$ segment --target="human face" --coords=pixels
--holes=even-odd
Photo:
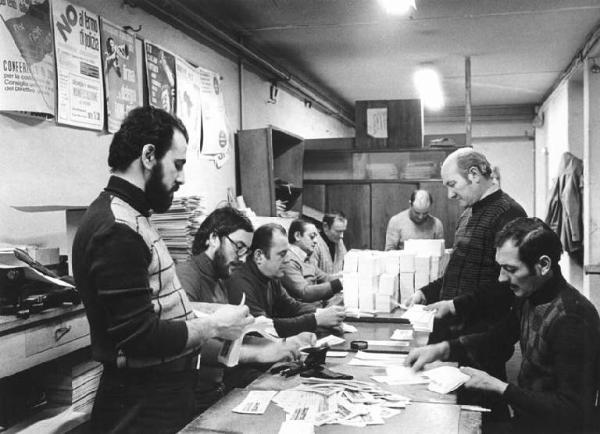
[[[252,233],[239,229],[227,235],[220,237],[220,247],[215,251],[214,262],[218,277],[223,279],[229,277],[234,270],[243,264],[245,260],[248,248],[252,240]]]
[[[283,264],[284,266],[289,245],[288,242],[287,237],[276,231],[273,236],[272,243],[269,253],[269,257],[263,252],[259,253],[259,257],[257,265],[262,274],[271,278],[279,278],[283,277]]]
[[[151,207],[155,212],[159,213],[167,211],[171,205],[174,193],[185,181],[183,169],[186,159],[187,143],[184,136],[179,130],[175,129],[172,140],[171,147],[152,169],[150,176],[145,187],[145,192]]]
[[[496,261],[501,267],[498,279],[501,282],[508,282],[511,290],[513,291],[516,297],[523,298],[529,297],[533,293],[541,286],[545,279],[542,275],[540,267],[537,263],[532,271],[520,258],[518,249],[512,240],[508,240],[500,247],[496,248]]]
[[[462,207],[470,207],[478,201],[479,201],[483,193],[479,186],[479,179],[480,175],[476,175],[469,173],[466,178],[463,176],[455,162],[450,162],[442,166],[441,174],[443,183],[448,189],[448,197],[451,199],[457,199]]]
[[[305,252],[305,253],[310,254],[313,252],[315,247],[317,243],[317,239],[318,233],[316,228],[314,224],[307,224],[304,228],[304,233],[297,238],[295,244]]]
[[[409,212],[409,217],[415,224],[419,225],[425,222],[429,215],[429,211],[430,207],[428,206],[424,207],[420,207],[415,205],[411,205]]]
[[[347,228],[347,220],[343,219],[335,218],[330,228],[325,222],[323,225],[324,232],[328,239],[333,242],[339,242],[344,237],[344,233]]]

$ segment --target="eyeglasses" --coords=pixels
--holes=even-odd
[[[248,252],[249,248],[245,243],[241,242],[242,241],[237,242],[231,239],[228,235],[224,235],[232,244],[235,247],[237,256],[240,257],[244,256],[247,252]]]

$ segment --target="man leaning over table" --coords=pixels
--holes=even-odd
[[[233,270],[243,265],[251,242],[254,230],[251,222],[245,215],[236,209],[228,206],[215,210],[207,216],[196,233],[192,248],[193,255],[189,261],[177,265],[177,274],[191,301],[206,303],[229,303],[229,294],[222,284],[224,279],[228,278]],[[303,333],[284,341],[274,342],[261,337],[246,336],[241,347],[239,366],[227,368],[217,362],[217,357],[223,346],[223,341],[211,338],[202,348],[201,363],[196,391],[196,408],[198,412],[204,411],[233,388],[245,386],[263,372],[266,364],[295,359],[299,357],[299,347],[312,345],[317,338],[311,333]]]
[[[318,267],[313,254],[317,241],[318,233],[315,225],[301,219],[296,219],[291,223],[288,233],[289,248],[284,262],[282,282],[288,293],[298,300],[306,302],[325,302],[343,289],[342,283],[338,275],[327,274]]]
[[[293,336],[301,332],[315,332],[318,327],[330,328],[340,325],[345,316],[345,309],[340,306],[333,306],[321,309],[316,307],[312,304],[300,302],[289,295],[280,280],[283,275],[283,268],[289,247],[286,231],[281,225],[272,223],[261,226],[255,231],[247,260],[245,264],[234,272],[230,278],[225,281],[231,303],[237,303],[241,301],[243,292],[246,296],[246,304],[254,316],[265,316],[273,319],[275,329],[281,337]]]
[[[197,318],[175,272],[175,266],[165,244],[149,221],[150,212],[164,212],[170,207],[174,193],[184,181],[183,167],[185,163],[188,136],[184,124],[167,112],[150,107],[139,107],[130,112],[111,142],[108,163],[113,173],[105,189],[86,211],[73,242],[73,265],[75,282],[82,297],[90,327],[92,356],[104,366],[91,417],[91,429],[95,432],[157,432],[166,433],[178,431],[193,417],[197,354],[204,342],[213,337],[232,339],[238,338],[244,327],[253,321],[244,306],[226,306],[209,315]]]
[[[513,345],[519,341],[523,358],[517,384],[512,384],[473,367],[460,368],[471,377],[464,387],[492,394],[512,407],[515,415],[510,423],[509,432],[563,433],[568,432],[598,432],[599,426],[594,426],[594,414],[599,382],[598,367],[600,351],[600,321],[595,307],[577,290],[565,281],[558,264],[563,248],[558,237],[547,225],[537,218],[519,218],[509,223],[498,235],[496,242],[496,260],[500,267],[499,281],[507,283],[516,298],[508,317],[488,331],[465,336],[412,350],[407,357],[407,363],[418,371],[427,363],[437,360],[454,360],[463,365],[477,366],[486,360],[501,357],[502,345]]]

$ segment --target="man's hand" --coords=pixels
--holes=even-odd
[[[297,360],[300,358],[300,353],[296,344],[280,341],[282,342],[270,342],[262,347],[257,353],[256,358],[256,362],[261,363],[272,363]]]
[[[441,360],[445,360],[449,357],[450,351],[450,347],[447,341],[440,343],[412,349],[407,356],[405,360],[405,366],[411,366],[415,372],[423,369],[424,365],[431,362]]]
[[[332,306],[322,309],[317,309],[315,315],[317,326],[328,327],[333,327],[339,325],[344,319],[346,315],[345,312],[345,308],[341,306]]]
[[[408,308],[416,304],[426,304],[426,298],[424,294],[421,290],[417,290],[404,304]]]
[[[441,319],[447,316],[452,315],[452,316],[456,315],[456,311],[455,306],[452,300],[444,300],[426,306],[422,309],[428,311],[436,310],[435,318]]]
[[[316,344],[317,338],[315,334],[310,332],[302,332],[297,335],[287,338],[286,342],[297,346],[297,348],[312,347]]]
[[[461,367],[460,370],[471,377],[464,385],[466,388],[482,390],[498,393],[498,394],[502,395],[508,386],[508,384],[494,377],[483,371],[468,367]]]
[[[247,306],[224,305],[212,314],[215,327],[215,337],[218,337],[231,340],[236,339],[242,334],[244,328],[248,325],[254,322],[254,318],[249,314],[249,310]]]

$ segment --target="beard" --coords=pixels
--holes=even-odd
[[[171,207],[174,192],[178,189],[179,185],[176,183],[174,187],[170,189],[166,188],[163,182],[163,173],[162,164],[157,164],[151,171],[150,177],[146,183],[145,190],[148,201],[152,210],[157,213],[162,213],[167,211]]]
[[[223,279],[230,277],[233,271],[234,271],[242,265],[243,265],[243,262],[239,260],[228,261],[223,251],[222,247],[216,250],[214,257],[214,264],[216,273],[218,278]]]

